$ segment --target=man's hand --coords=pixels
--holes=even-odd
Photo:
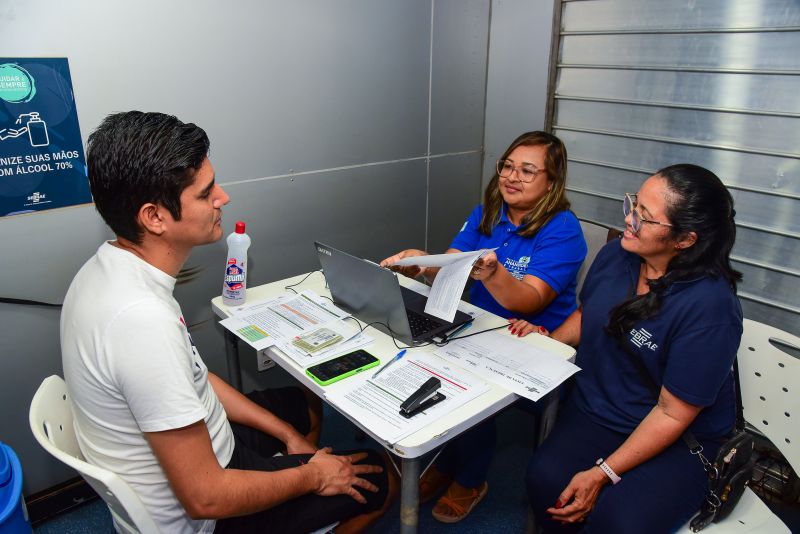
[[[368,455],[364,453],[342,456],[331,454],[331,448],[327,447],[318,451],[309,461],[308,465],[317,468],[318,484],[315,493],[321,496],[332,496],[342,494],[348,495],[358,502],[363,504],[367,501],[355,487],[362,488],[372,492],[378,492],[378,487],[357,475],[382,472],[382,467],[374,465],[356,464]]]
[[[577,473],[559,496],[555,506],[547,509],[546,512],[550,514],[554,520],[566,523],[573,523],[583,521],[589,515],[595,504],[601,488],[610,481],[605,473],[598,468],[591,469]]]
[[[391,270],[402,274],[408,277],[413,278],[420,275],[424,276],[427,269],[423,267],[413,265],[411,266],[398,266],[392,265],[401,259],[411,257],[415,257],[427,255],[429,254],[423,250],[413,249],[407,249],[380,261],[380,267],[387,267]]]
[[[290,455],[295,454],[315,454],[318,449],[314,444],[310,442],[301,434],[297,432],[285,441],[287,453]]]

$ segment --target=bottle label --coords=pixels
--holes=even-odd
[[[244,270],[236,262],[236,258],[229,258],[224,280],[225,285],[228,290],[235,291],[242,289],[245,278]]]

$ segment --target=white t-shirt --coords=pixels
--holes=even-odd
[[[135,490],[163,533],[213,532],[214,520],[192,520],[177,500],[143,433],[180,428],[201,420],[205,420],[217,459],[223,468],[229,463],[234,447],[233,435],[224,410],[208,380],[208,371],[189,335],[179,306],[172,295],[175,279],[129,252],[105,242],[76,275],[65,298],[61,319],[61,344],[65,380],[72,400],[77,438],[81,449],[88,462],[117,473]]]

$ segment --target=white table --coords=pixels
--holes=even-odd
[[[416,532],[418,521],[418,482],[421,472],[421,456],[443,445],[451,439],[514,402],[519,396],[491,383],[489,391],[466,403],[427,427],[393,444],[384,443],[366,427],[346,413],[342,414],[401,459],[402,484],[401,495],[401,533]],[[342,387],[344,381],[322,387],[308,377],[304,369],[291,359],[278,353],[274,358],[277,363],[302,384],[321,397],[338,387]],[[285,287],[298,283],[307,275],[306,274],[247,289],[247,304],[275,297],[287,291]],[[375,340],[366,349],[384,363],[398,352],[390,336],[372,327],[368,327],[365,332]],[[241,391],[241,373],[238,354],[238,338],[226,329],[225,336],[230,384]],[[531,335],[521,338],[528,343],[568,359],[573,359],[575,352],[573,348],[546,337],[537,335]],[[309,289],[322,296],[331,297],[321,272],[313,272],[300,285],[292,287],[297,291]],[[506,324],[506,320],[491,313],[482,313],[466,333],[471,333]],[[229,316],[228,308],[219,296],[211,300],[213,312],[222,319]],[[429,287],[400,275],[401,284],[426,295]],[[540,425],[540,436],[547,432],[549,428],[555,408],[555,402],[551,402],[542,418],[549,423]],[[506,329],[497,330],[511,335]]]

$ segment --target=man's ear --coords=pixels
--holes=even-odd
[[[165,208],[153,203],[145,203],[140,208],[137,214],[139,224],[145,232],[157,235],[161,235],[166,229],[163,211]]]
[[[697,240],[697,236],[696,232],[691,231],[684,234],[677,242],[675,246],[676,250],[682,250],[687,249],[694,245]]]

